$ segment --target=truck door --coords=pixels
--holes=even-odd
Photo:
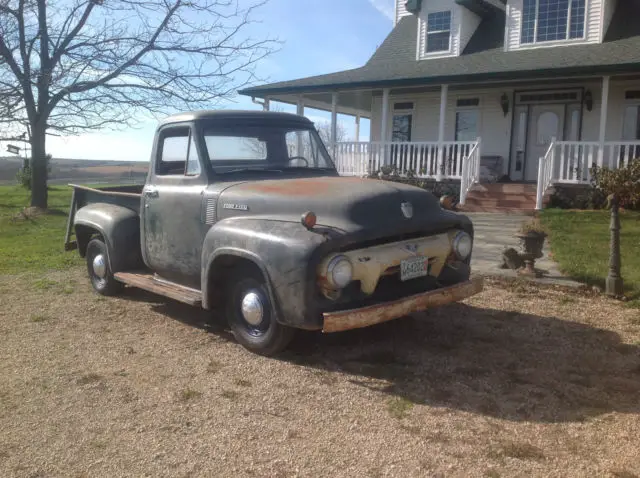
[[[158,132],[154,157],[155,162],[143,191],[142,230],[143,251],[145,262],[150,269],[164,278],[181,284],[199,289],[202,245],[207,228],[201,219],[202,198],[207,184],[207,180],[200,158],[192,127],[172,125]]]

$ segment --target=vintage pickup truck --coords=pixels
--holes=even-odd
[[[64,248],[77,250],[86,260],[90,280],[98,294],[116,295],[127,284],[209,310],[222,311],[238,341],[250,351],[273,356],[288,345],[295,329],[335,332],[371,325],[471,296],[482,290],[482,279],[470,279],[470,263],[473,241],[473,225],[466,216],[443,209],[433,195],[416,187],[373,179],[340,177],[312,122],[301,116],[273,112],[205,111],[175,115],[162,122],[157,129],[145,186],[94,189],[75,185]]]

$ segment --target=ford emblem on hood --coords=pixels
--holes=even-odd
[[[413,208],[412,203],[408,202],[405,202],[401,204],[401,208],[402,212],[405,217],[405,218],[409,219],[413,217]]]

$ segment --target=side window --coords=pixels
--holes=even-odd
[[[201,168],[198,156],[196,145],[193,137],[191,137],[189,144],[189,148],[187,162],[186,171],[186,175],[193,176],[198,176],[201,172]]]
[[[168,131],[161,136],[161,148],[160,157],[157,165],[156,172],[159,175],[181,175],[185,173],[185,167],[188,154],[189,136],[189,129],[185,128]]]

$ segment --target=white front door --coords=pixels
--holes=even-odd
[[[538,177],[538,166],[540,157],[545,155],[553,137],[559,140],[563,139],[565,109],[566,105],[562,104],[550,104],[548,105],[535,105],[531,107],[527,148],[526,164],[524,177],[525,181],[535,181]]]

